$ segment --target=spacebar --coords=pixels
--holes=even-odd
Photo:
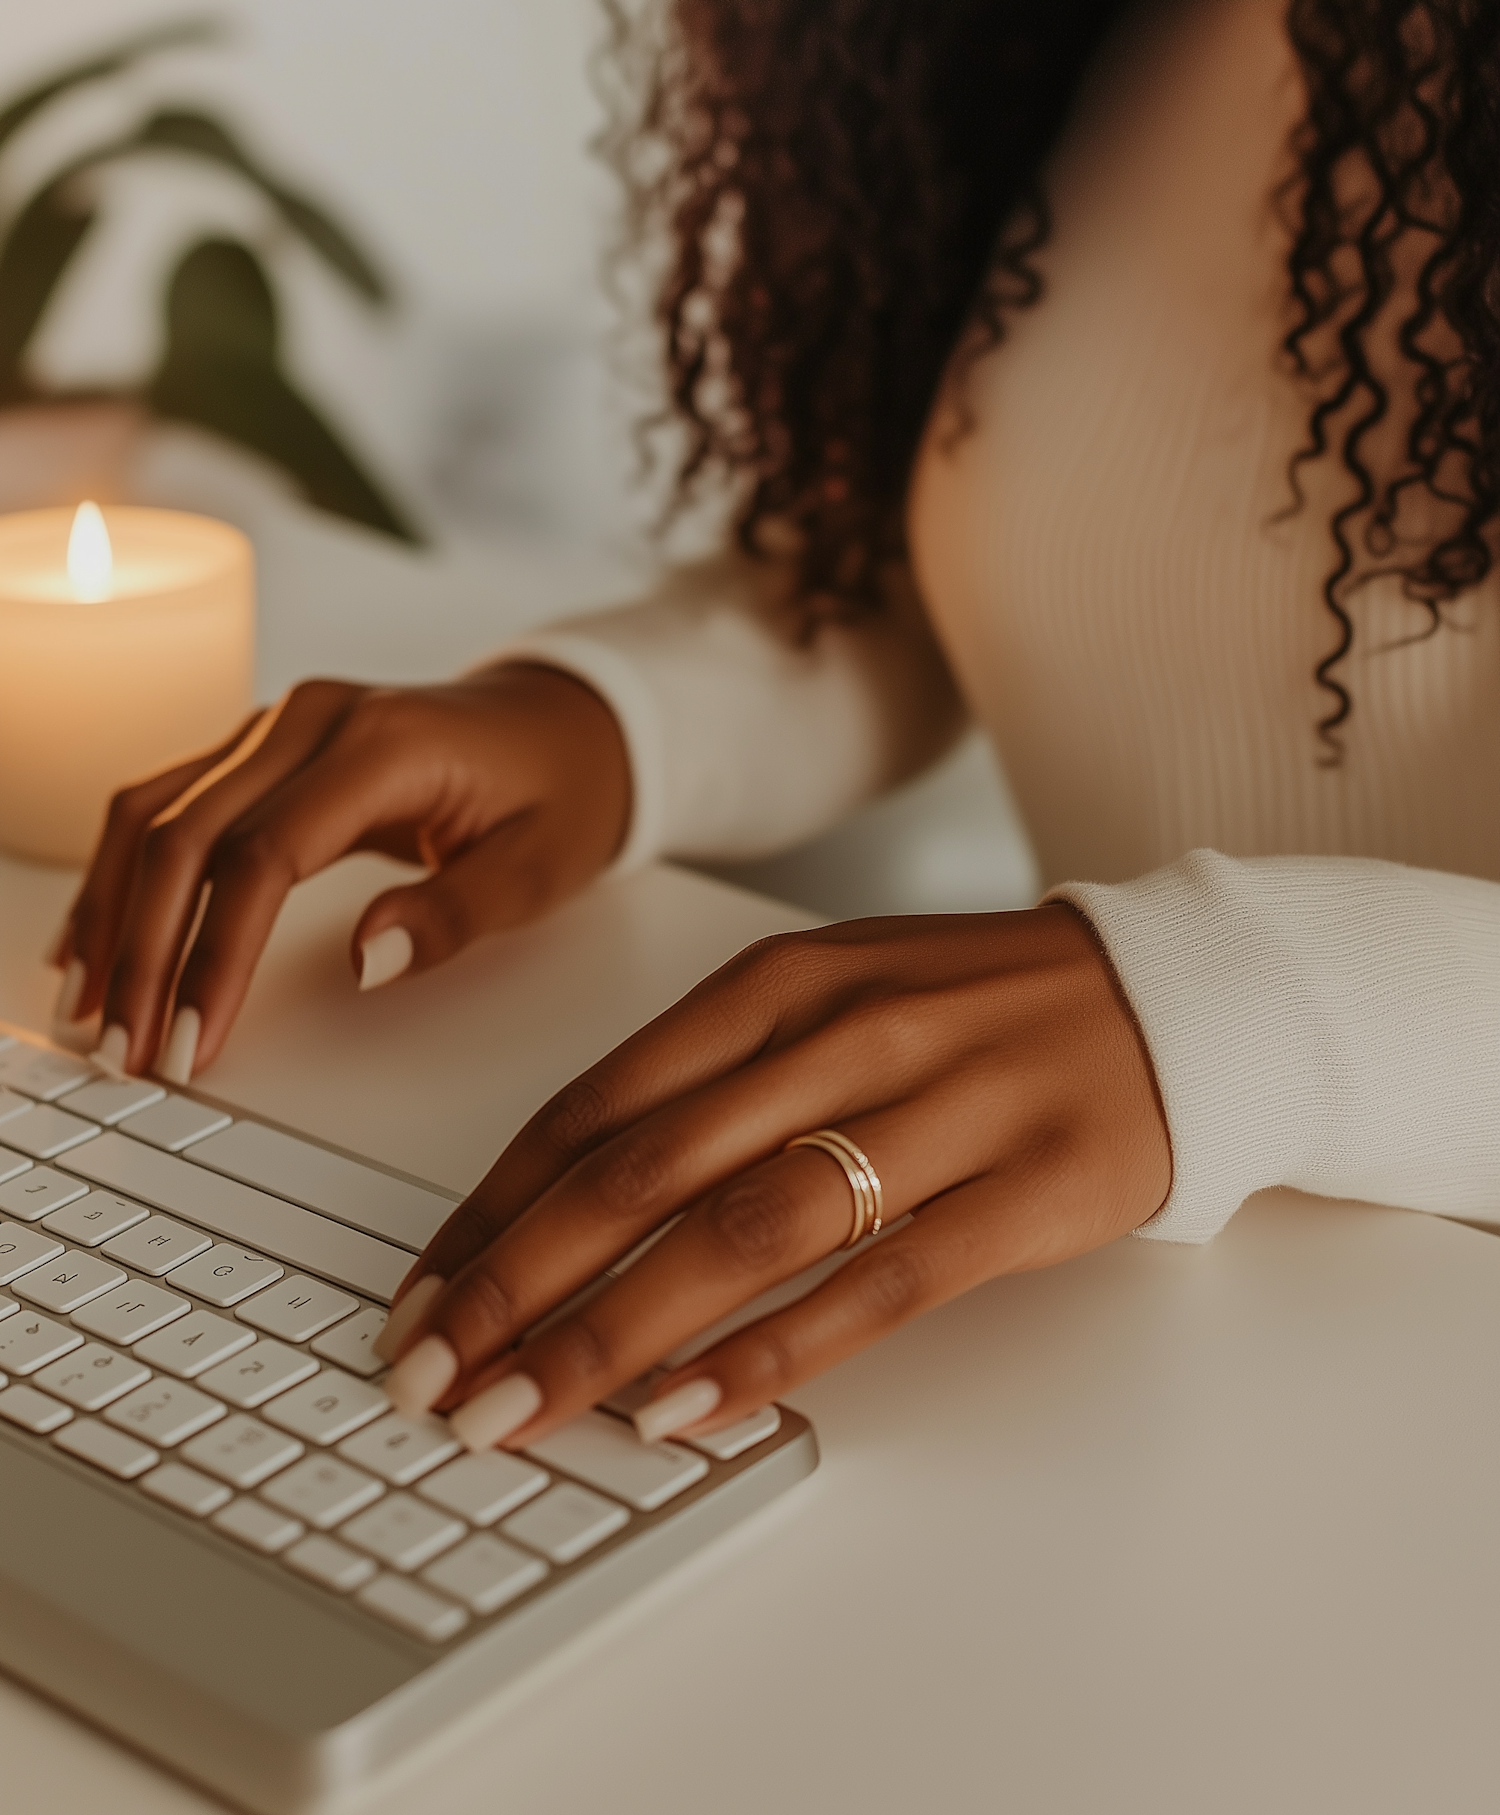
[[[111,1131],[66,1155],[68,1171],[190,1220],[207,1230],[387,1303],[412,1262],[410,1255],[379,1240]]]

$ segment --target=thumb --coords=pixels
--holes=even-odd
[[[530,921],[554,905],[582,879],[571,877],[549,815],[531,807],[508,819],[422,881],[389,890],[371,902],[355,928],[350,952],[361,990],[375,989],[410,971],[420,971],[437,966],[483,935]]]

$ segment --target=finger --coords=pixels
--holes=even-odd
[[[351,955],[363,989],[378,987],[409,971],[421,971],[445,962],[478,938],[537,918],[574,891],[576,884],[567,836],[546,809],[526,806],[423,881],[391,889],[374,900],[361,917],[351,938]]]
[[[83,966],[83,981],[70,1018],[82,1021],[101,1006],[109,970],[115,955],[143,838],[152,821],[175,802],[189,787],[235,752],[264,715],[256,712],[227,741],[212,751],[116,793],[109,803],[103,832],[53,955],[59,965],[76,958]]]
[[[364,690],[340,683],[320,682],[297,687],[277,709],[267,715],[228,757],[196,778],[182,795],[156,816],[141,841],[139,858],[103,1004],[104,1025],[127,1030],[123,1062],[129,1071],[144,1070],[156,1055],[168,995],[199,908],[211,852],[222,833],[259,800],[314,756],[344,719]]]
[[[522,1368],[537,1382],[547,1428],[600,1398],[748,1303],[846,1244],[855,1228],[856,1199],[843,1165],[822,1151],[799,1147],[740,1173],[704,1196],[616,1282],[527,1340]],[[531,1319],[516,1308],[532,1289],[528,1258],[544,1219],[527,1219],[456,1280],[428,1313],[428,1331],[452,1360],[447,1397],[459,1400],[488,1380],[487,1363],[511,1346]],[[894,1220],[975,1170],[975,1154],[991,1151],[986,1132],[976,1127],[966,1139],[962,1107],[942,1103],[947,1089],[922,1095],[876,1115],[843,1121],[843,1129],[869,1156],[882,1180],[885,1216]],[[409,1352],[420,1362],[412,1371],[430,1386],[439,1349],[420,1343]],[[939,1118],[948,1137],[939,1145],[924,1137]]]
[[[1123,1237],[1140,1222],[1132,1197],[1106,1173],[1073,1164],[1066,1152],[1041,1151],[950,1190],[922,1206],[913,1220],[855,1256],[849,1264],[797,1302],[737,1331],[658,1382],[649,1405],[636,1414],[638,1429],[649,1442],[690,1430],[710,1432],[738,1421],[900,1328],[903,1324],[993,1277],[1049,1267]]]
[[[838,969],[802,935],[782,935],[748,948],[553,1097],[514,1138],[481,1184],[440,1231],[410,1275],[413,1280],[433,1273],[450,1279],[575,1166],[656,1111],[791,1041],[819,1011]],[[639,1146],[621,1155],[621,1175],[653,1173],[665,1141],[647,1133]],[[748,1140],[716,1162],[732,1169],[768,1149]],[[806,1102],[789,1135],[815,1125]],[[701,1176],[705,1185],[715,1176],[712,1167]],[[731,1125],[740,1111],[725,1112]],[[676,1187],[663,1185],[668,1198]]]
[[[689,1335],[708,1327],[729,1311],[838,1250],[850,1231],[851,1190],[840,1168],[810,1149],[778,1155],[726,1184],[690,1213],[624,1276],[493,1366],[461,1370],[441,1402],[457,1406],[455,1432],[474,1450],[507,1440],[525,1441],[567,1420],[654,1365]],[[388,1391],[403,1410],[404,1369],[425,1380],[434,1354],[431,1345],[410,1352],[389,1378]],[[471,1329],[482,1362],[496,1355],[478,1327]]]

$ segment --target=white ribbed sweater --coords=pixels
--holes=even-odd
[[[758,577],[728,564],[679,574],[652,600],[569,624],[515,649],[585,677],[615,706],[632,755],[636,804],[626,855],[748,856],[797,842],[932,759],[954,736],[966,705],[998,745],[1053,896],[1074,901],[1099,931],[1139,1017],[1162,1089],[1175,1155],[1172,1195],[1143,1234],[1207,1240],[1252,1190],[1275,1184],[1471,1216],[1500,1208],[1500,886],[1500,833],[1500,616],[1493,593],[1464,603],[1460,628],[1396,649],[1424,620],[1393,585],[1371,586],[1358,609],[1359,646],[1344,675],[1357,701],[1341,767],[1318,766],[1314,724],[1327,705],[1312,676],[1334,633],[1320,602],[1337,468],[1317,476],[1304,513],[1272,528],[1308,402],[1274,362],[1284,303],[1284,243],[1268,200],[1302,99],[1278,0],[1160,0],[1139,8],[1104,59],[1077,112],[1050,177],[1057,229],[1043,261],[1049,293],[975,375],[978,427],[952,447],[935,431],[918,465],[909,512],[915,569],[924,607],[793,648],[757,599]]]

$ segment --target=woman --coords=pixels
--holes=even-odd
[[[399,1406],[447,1408],[470,1445],[523,1444],[660,1362],[687,1338],[871,1228],[877,1174],[890,1231],[795,1304],[760,1318],[661,1379],[638,1421],[647,1436],[719,1428],[982,1278],[1065,1259],[1123,1234],[1206,1241],[1250,1191],[1272,1184],[1469,1214],[1500,1186],[1500,860],[1500,637],[1489,572],[1500,490],[1500,8],[1466,0],[1143,0],[1128,6],[1012,0],[678,0],[656,45],[645,125],[624,147],[642,225],[665,222],[675,250],[659,296],[687,489],[718,472],[739,485],[739,553],[672,577],[652,599],[535,636],[455,686],[395,693],[322,682],[299,688],[237,744],[120,796],[63,940],[65,1013],[103,1012],[105,1058],[183,1080],[218,1052],[286,888],[356,846],[421,858],[431,875],[373,901],[353,935],[363,987],[438,963],[476,935],[540,912],[605,868],[658,855],[745,856],[796,842],[938,757],[971,714],[997,741],[1052,887],[1034,912],[855,923],[753,947],[543,1108],[417,1264],[386,1334]],[[661,1237],[618,1281],[515,1353],[518,1334],[648,1237]]]

